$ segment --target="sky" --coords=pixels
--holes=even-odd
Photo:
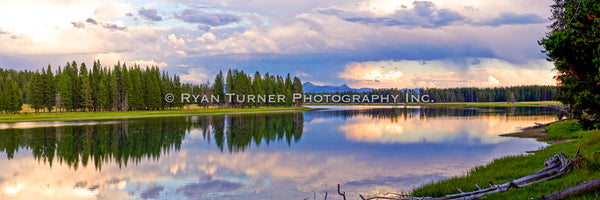
[[[346,84],[353,88],[482,87],[493,87],[523,85],[555,85],[555,71],[537,43],[548,31],[551,1],[489,0],[439,0],[423,1],[401,0],[285,0],[222,0],[216,1],[162,0],[158,1],[122,0],[0,0],[0,68],[40,70],[50,64],[55,69],[72,60],[89,63],[99,59],[103,65],[112,66],[119,61],[129,64],[136,63],[142,66],[154,65],[173,74],[179,75],[184,82],[201,83],[212,81],[219,70],[238,69],[252,74],[256,71],[273,74],[298,76],[303,82],[309,81],[317,85],[337,85]]]

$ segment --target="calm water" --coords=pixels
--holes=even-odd
[[[341,184],[349,199],[357,199],[359,193],[366,194],[407,191],[422,184],[464,174],[472,167],[484,164],[502,156],[523,154],[527,151],[538,149],[546,145],[531,139],[501,137],[497,135],[540,122],[548,122],[558,119],[552,109],[539,107],[483,109],[479,108],[426,108],[315,106],[318,110],[305,112],[233,115],[175,117],[100,121],[48,122],[0,124],[0,199],[144,199],[148,198],[171,199],[303,199],[322,199],[327,191],[329,198],[340,198],[336,193],[336,184]]]

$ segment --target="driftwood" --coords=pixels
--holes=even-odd
[[[594,180],[582,183],[576,186],[571,187],[561,191],[546,195],[543,196],[535,199],[536,200],[545,200],[560,199],[569,197],[600,189],[600,179],[596,179]]]
[[[565,118],[563,119],[562,119],[555,121],[547,123],[533,123],[536,125],[527,127],[524,128],[521,128],[521,131],[524,131],[536,129],[543,128],[557,122],[566,121],[564,120],[569,120],[569,118]]]
[[[546,160],[544,163],[546,167],[532,174],[506,183],[498,185],[493,184],[490,180],[490,187],[469,192],[464,192],[459,188],[456,189],[461,193],[447,195],[442,197],[400,197],[396,198],[388,197],[378,197],[364,198],[361,194],[360,197],[364,200],[384,199],[405,200],[418,200],[422,199],[433,200],[453,200],[460,199],[462,200],[477,199],[486,194],[506,191],[512,188],[520,188],[535,183],[555,178],[569,172],[572,167],[572,159],[567,158],[562,152]],[[578,155],[579,150],[576,154],[573,158]]]

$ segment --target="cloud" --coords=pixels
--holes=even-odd
[[[205,83],[211,80],[211,76],[210,78],[209,73],[206,69],[197,67],[195,68],[191,68],[187,70],[187,74],[180,75],[180,77],[182,81],[198,83]]]
[[[295,74],[295,76],[300,77],[310,77],[313,75],[304,72],[302,71],[296,71]]]
[[[198,24],[197,28],[199,29],[197,30],[201,30],[207,32],[208,32],[212,29],[211,28],[209,25],[203,24]]]
[[[205,12],[201,10],[189,8],[182,11],[179,15],[175,14],[175,16],[185,22],[195,24],[202,24],[212,26],[212,27],[221,26],[233,23],[239,22],[242,20],[240,16],[234,14],[226,13],[211,13]]]
[[[448,60],[435,60],[427,61],[409,60],[351,63],[345,66],[344,70],[337,75],[349,82],[349,86],[356,88],[368,87],[375,88],[440,88],[463,87],[495,87],[529,85],[555,85],[554,75],[552,63],[546,61],[542,59],[520,64],[511,63],[503,60],[492,58],[474,58],[466,60],[468,62],[455,62]]]
[[[528,24],[535,24],[544,23],[548,22],[548,20],[536,14],[530,13],[524,14],[520,14],[509,12],[502,12],[497,17],[477,23],[478,24],[482,25],[497,26],[505,25]]]
[[[5,34],[0,34],[0,65],[36,67],[44,66],[50,62],[54,66],[63,64],[65,60],[84,60],[89,63],[92,57],[102,54],[120,54],[122,60],[155,60],[174,66],[181,63],[190,63],[215,71],[219,69],[255,66],[249,68],[273,71],[280,73],[300,71],[308,72],[313,76],[305,79],[323,80],[338,85],[347,80],[338,75],[350,62],[363,63],[369,61],[394,60],[450,60],[448,68],[463,73],[468,65],[459,65],[452,63],[463,58],[497,58],[530,69],[535,69],[523,64],[533,59],[542,59],[546,56],[540,52],[541,48],[536,42],[547,30],[541,20],[549,15],[548,8],[552,1],[485,0],[471,1],[432,0],[428,1],[398,0],[360,0],[353,2],[340,0],[309,2],[296,0],[281,2],[258,0],[252,4],[239,0],[225,0],[218,3],[207,2],[200,6],[187,6],[169,1],[159,1],[147,4],[114,0],[93,0],[84,2],[57,0],[46,1],[25,0],[0,2],[0,28]],[[476,78],[479,83],[487,82],[490,75],[502,85],[507,81],[498,75],[486,74]],[[412,78],[407,69],[398,69],[403,75],[400,79]],[[170,73],[186,73],[182,68],[170,68]],[[151,23],[140,23],[141,17]],[[160,23],[153,23],[159,16]],[[358,84],[358,80],[352,80],[353,84]],[[173,13],[169,17],[163,13]]]
[[[201,42],[215,42],[216,40],[216,36],[213,34],[209,32],[206,32],[208,33],[205,33],[201,36],[196,38],[196,41]]]
[[[232,36],[226,39],[220,41],[214,44],[204,46],[204,54],[209,55],[236,54],[245,54],[268,53],[281,53],[277,42],[270,38],[265,36],[265,32],[251,31],[249,30],[242,33],[235,32]]]
[[[145,19],[153,21],[162,21],[162,17],[160,16],[158,16],[158,14],[157,10],[153,9],[145,9],[143,6],[139,11],[138,9],[138,14],[145,18]]]
[[[147,67],[156,66],[161,68],[169,66],[168,65],[168,64],[164,62],[157,62],[154,60],[136,60],[132,62],[142,67]]]
[[[181,38],[177,38],[177,36],[173,34],[169,34],[167,38],[169,42],[175,45],[180,47],[185,46],[185,41]]]
[[[444,8],[438,8],[433,2],[427,1],[415,1],[412,3],[413,7],[409,9],[399,9],[392,13],[384,15],[383,16],[378,13],[360,11],[355,9],[349,10],[345,10],[333,8],[326,8],[316,9],[315,11],[322,14],[336,16],[346,21],[379,26],[401,26],[414,27],[435,28],[449,25],[455,22],[463,21],[466,17],[459,13],[459,12]]]
[[[370,5],[378,2],[373,2],[347,7],[336,7],[316,8],[315,12],[327,15],[335,16],[341,19],[352,22],[378,26],[399,26],[412,27],[437,28],[451,25],[494,26],[524,24],[533,24],[544,23],[548,21],[536,13],[529,13],[521,14],[510,11],[505,11],[497,9],[488,11],[486,7],[481,10],[471,5],[467,5],[457,6],[456,2],[430,1],[413,1],[411,7],[401,4],[380,6],[382,5]],[[499,11],[498,17],[490,18],[487,16],[495,14]],[[441,3],[443,6],[436,5]]]
[[[126,31],[127,29],[127,27],[120,26],[116,24],[110,23],[104,23],[103,22],[102,27],[107,29],[111,31]]]
[[[98,24],[97,21],[91,18],[88,18],[87,17],[86,22],[91,24],[96,25]]]
[[[70,23],[74,26],[72,27],[79,28],[85,28],[85,23],[79,21],[77,22],[72,22]]]
[[[342,78],[353,81],[370,82],[377,82],[375,83],[384,82],[392,82],[396,81],[404,75],[401,71],[397,70],[393,70],[385,69],[381,67],[377,67],[372,65],[366,65],[359,63],[351,63],[350,65],[346,66],[345,70],[339,74],[339,77]]]

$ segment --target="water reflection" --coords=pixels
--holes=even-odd
[[[172,151],[179,151],[187,133],[193,130],[199,130],[207,141],[211,140],[211,131],[218,148],[222,151],[226,145],[228,151],[232,152],[242,151],[247,148],[253,143],[258,146],[263,142],[268,143],[277,140],[285,140],[289,146],[292,141],[298,141],[302,134],[303,120],[302,113],[288,113],[268,115],[263,114],[228,116],[221,115],[211,116],[152,118],[140,120],[123,120],[118,123],[91,122],[72,123],[68,126],[37,126],[27,129],[21,128],[0,130],[0,152],[5,152],[8,159],[12,159],[17,152],[21,149],[31,150],[34,158],[40,162],[48,163],[51,167],[55,161],[70,166],[77,170],[80,162],[84,168],[91,161],[99,171],[102,167],[102,163],[111,160],[116,162],[120,167],[125,166],[129,163],[138,163],[144,158],[157,160],[164,154],[168,154]],[[46,121],[39,124],[48,124]]]
[[[555,120],[553,112],[544,108],[514,109],[465,109],[431,110],[424,108],[376,108],[371,107],[353,108],[333,107],[333,109],[307,112],[235,115],[197,116],[120,120],[116,123],[74,124],[67,126],[0,130],[0,183],[0,198],[35,199],[72,199],[87,198],[110,199],[145,199],[149,198],[170,199],[290,199],[323,198],[325,192],[334,195],[336,184],[342,184],[350,199],[357,198],[357,194],[390,191],[406,191],[421,184],[463,174],[471,167],[489,162],[494,158],[518,154],[544,146],[536,140],[498,137],[497,134],[512,131],[517,127],[530,125],[534,122],[546,122]],[[87,166],[92,161],[95,167]]]

